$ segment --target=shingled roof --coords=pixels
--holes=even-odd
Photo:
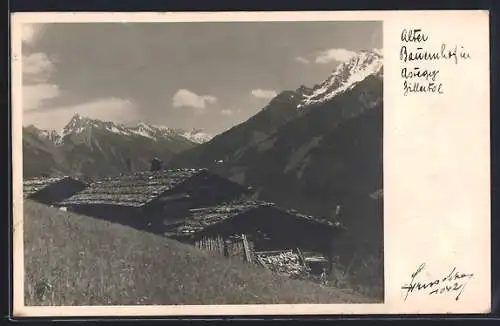
[[[62,205],[77,205],[81,204],[114,205],[137,207],[143,206],[165,192],[172,189],[181,183],[191,178],[206,169],[174,169],[176,170],[146,171],[114,177],[108,177],[95,180],[84,190],[65,200],[60,203]]]
[[[23,196],[28,197],[42,190],[51,185],[61,181],[65,179],[71,178],[67,176],[59,176],[57,177],[37,177],[28,179],[23,181]]]
[[[329,227],[339,227],[339,224],[334,222],[302,214],[294,210],[289,210],[275,206],[275,204],[262,201],[238,200],[211,207],[192,209],[190,210],[191,215],[181,222],[169,232],[178,235],[187,235],[196,233],[204,230],[209,227],[223,222],[257,208],[266,207],[272,207],[277,210],[284,212],[312,223],[319,223]]]

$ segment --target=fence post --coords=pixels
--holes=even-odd
[[[300,248],[297,247],[297,249],[298,255],[301,261],[301,265],[308,267],[307,266],[306,261],[304,256]]]
[[[242,234],[243,246],[244,247],[245,259],[247,262],[252,263],[252,257],[251,255],[249,246],[247,238],[245,234]]]
[[[225,257],[229,257],[229,250],[227,240],[223,240],[223,256]]]

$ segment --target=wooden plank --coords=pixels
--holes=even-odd
[[[257,262],[262,265],[262,267],[266,268],[266,269],[270,270],[269,266],[258,256],[256,256]]]
[[[250,252],[249,243],[248,245],[248,240],[245,234],[242,234],[243,244],[245,256],[246,261],[252,263],[252,257]]]
[[[267,251],[262,251],[256,252],[256,254],[267,255],[274,255],[282,253],[289,251],[291,250],[289,249],[285,249],[281,250],[277,250]]]
[[[296,248],[296,250],[298,254],[302,266],[307,267],[305,258],[301,250],[299,249],[301,248]]]

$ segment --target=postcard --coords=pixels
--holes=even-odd
[[[480,313],[490,312],[490,140],[489,13],[485,11],[331,11],[317,12],[13,13],[11,18],[12,102],[14,316],[36,316],[201,316]]]

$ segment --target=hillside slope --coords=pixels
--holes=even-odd
[[[33,126],[26,127],[23,127],[23,137],[22,141],[23,145],[23,173],[24,177],[32,177],[47,174],[51,175],[64,174],[67,172],[67,163],[64,155],[51,139],[46,136],[48,135],[41,134],[40,130]]]
[[[339,220],[347,228],[336,241],[336,247],[342,263],[358,275],[358,283],[383,286],[383,202],[371,199],[370,195],[383,187],[383,119],[382,82],[376,78],[369,78],[355,88],[351,92],[313,109],[306,115],[282,127],[278,133],[264,142],[237,152],[223,165],[212,168],[215,171],[236,180],[250,185],[257,189],[260,198],[302,211],[315,216],[333,217],[338,204],[340,208]],[[365,267],[367,259],[377,261],[376,266]],[[339,118],[345,113],[354,113],[357,109],[356,116]]]
[[[283,91],[274,98],[261,110],[255,115],[243,122],[216,136],[212,139],[204,144],[185,151],[175,156],[169,164],[178,167],[184,166],[205,167],[215,164],[217,162],[229,160],[231,154],[258,143],[264,140],[278,131],[279,128],[299,116],[301,112],[297,110],[297,106],[305,94],[309,94],[311,90],[303,86],[294,91]]]
[[[339,124],[341,120],[355,116],[367,107],[366,100],[370,101],[374,96],[376,101],[383,96],[373,92],[373,81],[366,81],[376,79],[381,83],[382,71],[382,55],[372,51],[361,51],[359,54],[337,66],[327,79],[311,88],[302,86],[293,91],[283,91],[270,101],[268,105],[244,122],[215,137],[206,143],[176,155],[169,164],[174,167],[190,166],[199,167],[215,167],[220,165],[215,163],[231,164],[235,156],[239,156],[250,147],[262,144],[262,146],[277,146],[273,141],[283,128],[290,130],[302,124],[294,122],[308,116],[311,111],[323,111],[322,115],[315,113],[313,123],[308,129],[318,128],[316,132],[319,136],[327,128],[332,128]],[[358,98],[365,88],[368,88],[369,98]],[[339,106],[346,102],[345,98],[352,98],[347,109]],[[329,107],[326,111],[324,107],[334,101],[337,107]],[[295,132],[299,138],[303,129],[296,129]],[[337,97],[344,98],[338,102]],[[380,89],[375,86],[376,92]]]
[[[304,94],[298,105],[291,103],[287,106],[288,110],[297,112],[281,124],[275,124],[275,130],[259,141],[247,142],[242,131],[249,133],[257,128],[252,121],[259,119],[264,120],[263,111],[227,134],[222,134],[209,142],[175,156],[171,161],[172,166],[195,167],[202,166],[222,175],[255,188],[260,199],[275,202],[279,205],[296,209],[312,215],[328,217],[338,217],[347,230],[336,245],[343,264],[358,272],[360,282],[372,284],[375,279],[379,287],[383,289],[383,214],[382,201],[373,200],[370,195],[383,188],[383,69],[381,56],[375,53],[363,52],[358,56],[342,64],[323,82],[313,88],[309,94]],[[365,267],[368,260],[377,261],[376,266]],[[225,146],[231,141],[240,145]],[[340,208],[340,215],[336,216],[337,204]]]
[[[26,200],[24,213],[25,305],[118,305],[155,304],[159,305],[180,304],[246,304],[299,303],[353,303],[374,302],[350,291],[331,288],[322,288],[317,285],[276,276],[261,268],[222,258],[213,257],[195,248],[165,238],[85,216],[60,211]]]

